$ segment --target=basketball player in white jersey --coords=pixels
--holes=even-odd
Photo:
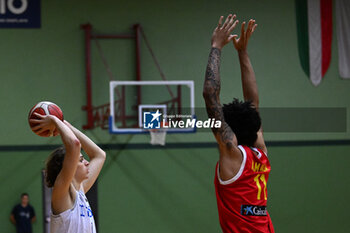
[[[92,211],[85,194],[92,186],[96,180],[102,168],[106,157],[105,152],[101,149],[89,138],[66,121],[60,121],[57,117],[50,115],[45,116],[34,113],[39,119],[31,119],[29,122],[39,124],[32,129],[39,134],[49,129],[55,135],[60,134],[64,146],[55,150],[49,157],[46,162],[46,182],[49,187],[53,187],[51,205],[52,211],[51,220],[50,233],[96,233],[96,229]],[[90,161],[85,160],[81,153],[81,148],[85,151],[88,156]]]

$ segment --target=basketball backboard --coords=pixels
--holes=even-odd
[[[148,129],[166,126],[167,133],[178,133],[195,132],[195,128],[191,124],[187,125],[177,124],[179,120],[195,120],[194,83],[191,79],[184,81],[110,81],[110,110],[109,129],[110,133],[115,134],[130,133],[128,134],[148,133]],[[164,125],[162,122],[168,122]]]

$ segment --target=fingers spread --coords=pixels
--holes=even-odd
[[[241,26],[241,34],[243,35],[245,31],[245,21],[244,21]]]
[[[242,38],[244,40],[246,32],[245,34],[245,22],[243,22],[241,26],[241,33],[240,38]]]
[[[247,28],[246,33],[248,39],[251,33],[252,25],[252,19],[250,19],[248,23],[248,24]]]
[[[222,24],[223,19],[223,15],[222,17],[221,15],[218,23],[218,28],[220,28]]]
[[[43,121],[39,119],[29,119],[29,122],[32,123],[40,123]]]
[[[247,30],[247,38],[249,39],[255,29],[257,25],[255,24],[255,20],[252,20],[252,18],[249,22],[249,24]]]
[[[251,19],[249,22],[247,30],[248,31],[250,32],[252,29],[255,22],[256,21]]]
[[[235,17],[236,19],[236,15],[233,15],[230,19],[230,20],[227,24],[225,28],[225,30],[227,30],[228,31],[234,23]]]
[[[42,126],[41,125],[37,125],[30,128],[34,131],[36,131],[42,128]]]
[[[222,29],[226,28],[226,27],[232,16],[231,13],[226,19],[224,25],[223,23]]]
[[[41,119],[45,117],[44,116],[40,114],[39,114],[36,112],[33,113],[33,114]]]
[[[236,20],[229,29],[228,32],[231,33],[234,29],[238,23],[240,21]]]
[[[255,24],[252,29],[252,32],[254,32],[256,28],[256,27],[259,25]]]

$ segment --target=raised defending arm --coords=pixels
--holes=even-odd
[[[219,97],[221,85],[219,72],[221,51],[217,48],[212,48],[210,53],[207,67],[206,72],[204,85],[203,90],[203,96],[206,104],[206,108],[207,112],[209,118],[214,118],[222,122],[221,128],[212,128],[213,133],[220,147],[226,147],[229,149],[237,145],[237,141],[235,136],[231,129],[225,121],[222,108]]]
[[[238,53],[241,71],[241,77],[242,85],[244,100],[247,101],[252,101],[252,103],[255,107],[258,112],[259,110],[259,100],[258,89],[255,74],[248,54],[247,49],[248,42],[251,36],[255,30],[258,24],[255,24],[255,20],[251,19],[248,23],[247,29],[245,31],[245,22],[242,23],[241,30],[241,36],[237,39],[233,39],[233,43]],[[267,152],[266,146],[263,137],[262,126],[258,132],[258,137],[256,142],[254,146],[261,149],[265,152]]]
[[[235,21],[235,15],[229,15],[223,25],[221,25],[223,18],[221,15],[218,25],[214,31],[212,38],[212,46],[209,57],[205,77],[203,91],[203,95],[206,105],[207,112],[209,118],[213,118],[222,121],[221,128],[211,128],[219,146],[220,156],[219,160],[220,170],[220,177],[223,179],[230,179],[236,174],[240,166],[242,159],[241,154],[237,146],[237,140],[235,135],[227,123],[225,122],[222,108],[219,97],[221,84],[220,81],[220,72],[219,74],[220,64],[221,50],[228,42],[232,40],[235,36],[231,34],[238,21]]]
[[[213,33],[211,42],[212,46],[210,53],[206,70],[204,85],[203,90],[203,96],[205,100],[207,112],[209,118],[214,118],[222,122],[222,127],[217,129],[218,128],[212,128],[213,133],[216,139],[219,144],[219,147],[224,146],[230,148],[237,145],[237,141],[234,134],[228,125],[225,123],[222,109],[219,98],[221,85],[220,76],[220,67],[221,49],[228,43],[232,40],[234,36],[231,33],[238,22],[237,19],[235,22],[236,15],[229,15],[226,19],[225,23],[222,25],[223,16],[220,17],[218,25],[215,29]]]
[[[256,82],[255,74],[247,52],[247,47],[250,37],[258,25],[254,23],[256,21],[251,19],[248,23],[247,29],[245,32],[245,22],[242,23],[241,34],[239,38],[232,41],[238,53],[240,63],[242,84],[244,99],[246,101],[252,101],[253,105],[258,109],[259,105],[259,101],[258,90]]]

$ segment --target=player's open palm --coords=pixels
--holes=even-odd
[[[255,24],[255,20],[251,19],[250,19],[248,23],[248,26],[246,31],[245,28],[245,22],[242,23],[241,30],[241,34],[239,38],[233,38],[233,43],[237,51],[245,51],[247,48],[248,42],[250,37],[253,33],[257,26],[257,24]]]
[[[235,35],[231,35],[231,33],[234,29],[238,23],[238,20],[234,20],[236,19],[236,15],[234,15],[230,14],[226,19],[224,23],[225,24],[222,24],[223,18],[223,16],[220,17],[218,24],[213,33],[211,43],[212,43],[212,47],[216,48],[221,49],[235,37],[237,36]]]

